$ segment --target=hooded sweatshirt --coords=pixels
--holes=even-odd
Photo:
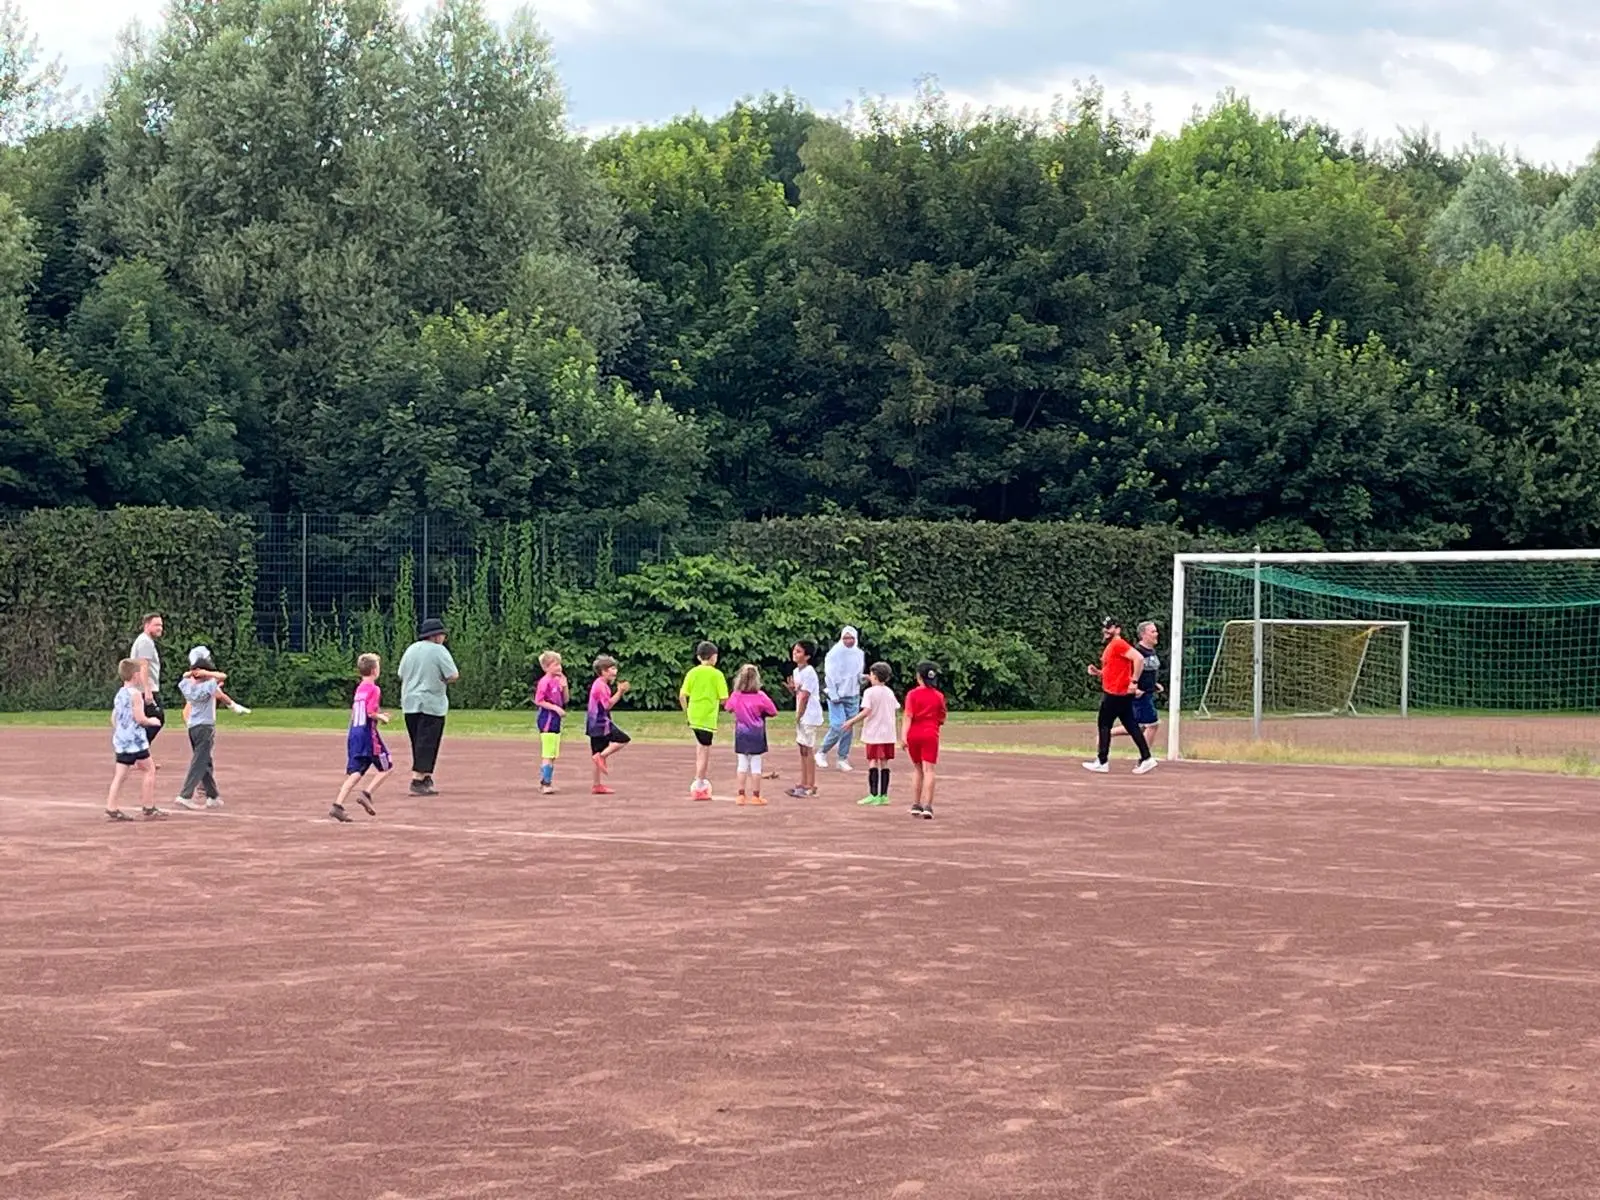
[[[861,691],[861,678],[866,668],[865,655],[859,644],[859,634],[853,626],[845,626],[841,631],[840,639],[828,652],[825,659],[825,672],[824,687],[829,700],[840,700],[858,697]],[[847,637],[855,638],[857,645],[847,647],[843,641]]]

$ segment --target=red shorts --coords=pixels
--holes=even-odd
[[[936,731],[928,733],[909,733],[906,737],[906,746],[909,758],[913,764],[923,764],[936,765],[938,760],[939,746],[939,736]]]
[[[895,745],[891,743],[870,743],[865,746],[868,764],[892,761],[895,756]]]

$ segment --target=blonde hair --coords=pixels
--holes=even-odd
[[[361,678],[367,678],[376,673],[380,665],[380,657],[373,653],[363,653],[358,657],[356,665]]]
[[[561,655],[557,652],[552,650],[548,650],[540,654],[538,661],[541,669],[548,671],[552,665],[561,663]]]
[[[734,689],[742,693],[754,693],[761,690],[761,678],[759,670],[756,665],[747,663],[740,668],[735,678]]]
[[[128,658],[120,661],[118,671],[120,680],[124,683],[130,683],[141,675],[144,668],[144,660]]]

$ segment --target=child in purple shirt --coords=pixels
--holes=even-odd
[[[752,664],[746,664],[738,671],[732,692],[723,707],[735,715],[734,749],[736,753],[738,776],[738,805],[764,806],[766,802],[760,793],[763,770],[762,759],[768,748],[766,720],[778,714],[773,702],[761,689],[761,680],[758,668]],[[750,795],[747,800],[747,785]]]

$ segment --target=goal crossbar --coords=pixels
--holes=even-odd
[[[1212,715],[1206,702],[1223,659],[1228,629],[1244,627],[1329,627],[1373,631],[1387,628],[1399,631],[1401,638],[1399,670],[1398,705],[1401,716],[1406,715],[1408,707],[1410,640],[1410,622],[1402,620],[1255,618],[1242,618],[1224,621],[1222,635],[1208,671],[1205,685],[1196,711],[1202,718]],[[1370,645],[1369,641],[1363,642],[1360,657],[1354,666],[1349,685],[1338,707],[1332,710],[1297,712],[1289,715],[1301,717],[1325,716],[1335,713],[1356,713],[1355,698]],[[1266,666],[1257,656],[1252,669],[1259,674]],[[1260,690],[1256,688],[1256,720],[1260,718]]]

